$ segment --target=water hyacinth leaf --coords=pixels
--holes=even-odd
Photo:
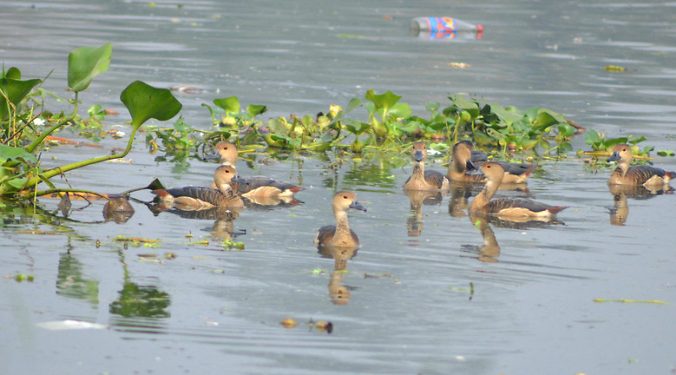
[[[532,123],[534,130],[543,130],[559,122],[547,111],[539,111],[537,115]]]
[[[365,94],[365,98],[374,104],[377,111],[381,111],[381,113],[387,113],[391,107],[395,105],[401,98],[401,96],[399,96],[390,91],[388,91],[382,94],[376,94],[373,89],[369,89]]]
[[[659,156],[667,157],[666,156],[672,157],[676,155],[675,154],[674,151],[668,150],[661,150],[657,151],[657,153]]]
[[[85,90],[96,76],[108,70],[110,64],[112,52],[112,44],[107,43],[99,47],[83,47],[75,49],[68,54],[68,85],[73,91],[78,92]]]
[[[264,105],[252,104],[247,106],[246,111],[250,116],[254,117],[258,115],[262,114],[267,111],[267,107]]]
[[[348,119],[344,125],[347,130],[356,135],[362,134],[365,131],[369,129],[370,125],[370,124],[356,120],[352,119]]]
[[[161,121],[165,121],[170,119],[176,115],[182,107],[181,103],[173,96],[170,90],[166,89],[156,88],[141,81],[136,81],[127,86],[121,94],[120,99],[129,111],[132,118],[131,124],[134,128],[138,128],[149,119],[153,118]]]
[[[37,161],[36,157],[32,154],[19,147],[14,147],[2,144],[0,144],[0,161],[4,161],[20,159],[24,160],[24,161],[36,163]]]
[[[19,69],[15,67],[11,67],[6,71],[3,70],[2,75],[0,75],[0,78],[6,78],[10,79],[19,80],[21,79],[21,73]]]
[[[408,103],[397,103],[393,105],[389,111],[389,115],[394,116],[398,118],[407,118],[411,116],[412,112],[412,111]]]
[[[233,113],[238,114],[241,110],[241,105],[239,99],[235,96],[230,96],[232,97],[220,98],[214,99],[213,102],[215,105],[222,109],[227,113]]]
[[[449,98],[455,107],[460,110],[464,110],[470,113],[473,119],[474,118],[478,117],[480,113],[479,106],[477,102],[473,100],[469,99],[463,95],[454,95]]]
[[[349,113],[350,112],[361,105],[362,103],[360,99],[355,97],[350,100],[346,108],[343,112],[345,113]]]
[[[585,143],[591,146],[597,145],[598,144],[602,142],[602,137],[600,133],[593,129],[590,129],[585,133],[584,138]]]
[[[24,100],[34,87],[43,81],[39,79],[23,80],[8,78],[2,78],[0,81],[0,119],[4,119],[9,116],[7,99],[15,107]],[[16,73],[11,74],[16,76]]]
[[[638,137],[631,137],[628,139],[628,143],[632,145],[634,145],[644,141],[648,139],[644,136],[640,136]]]

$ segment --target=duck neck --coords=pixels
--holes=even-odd
[[[348,220],[348,216],[346,211],[341,210],[334,212],[336,223],[336,230],[335,237],[341,236],[350,235],[350,229]]]
[[[630,166],[631,161],[622,159],[618,164],[617,168],[620,169],[622,176],[624,177],[628,171]]]
[[[455,177],[462,177],[466,172],[466,162],[462,162],[459,158],[455,157],[454,157],[452,161],[449,163],[448,170],[448,176]],[[456,179],[458,178],[453,178]]]
[[[420,161],[415,163],[412,174],[412,180],[424,180],[424,161]]]
[[[499,186],[498,182],[488,180],[483,190],[477,195],[472,203],[471,208],[472,211],[480,210],[486,207],[486,206],[492,198],[497,190]]]

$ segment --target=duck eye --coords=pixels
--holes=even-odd
[[[348,196],[344,195],[343,197],[344,199],[348,199]]]
[[[486,168],[490,169],[492,167],[490,165],[486,165]]]
[[[623,152],[626,152],[626,149],[622,149]]]

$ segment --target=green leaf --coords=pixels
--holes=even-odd
[[[401,96],[399,96],[390,91],[388,91],[382,94],[375,94],[375,91],[373,89],[369,89],[365,95],[365,99],[371,101],[375,106],[376,110],[380,110],[385,113],[401,99]]]
[[[73,91],[78,92],[85,90],[90,84],[94,77],[108,70],[110,64],[112,52],[112,44],[107,43],[102,46],[97,48],[91,47],[84,47],[75,49],[71,51],[68,57],[68,85]]]
[[[535,119],[532,124],[534,129],[539,130],[543,130],[559,122],[555,119],[555,117],[551,115],[548,111],[544,110],[539,111]]]
[[[19,80],[21,79],[21,73],[19,69],[15,67],[10,67],[7,71],[3,71],[2,77],[1,75],[0,78],[6,78],[10,79]]]
[[[250,116],[254,117],[267,111],[267,106],[263,105],[252,104],[247,106],[246,111]]]
[[[349,102],[346,109],[342,112],[347,113],[349,113],[350,112],[361,105],[362,104],[360,99],[356,97],[353,97]]]
[[[396,103],[396,104],[392,106],[389,112],[389,116],[394,116],[398,118],[407,118],[411,116],[412,112],[412,111],[408,103]]]
[[[656,153],[660,156],[664,156],[662,157],[668,156],[672,157],[675,156],[675,155],[674,151],[668,150],[660,150]]]
[[[241,106],[238,97],[234,96],[230,96],[232,97],[220,98],[214,99],[213,102],[215,105],[222,109],[227,113],[234,113],[239,114],[241,110]]]
[[[25,81],[9,78],[2,78],[0,81],[0,119],[5,119],[9,116],[7,98],[13,106],[17,106],[31,91],[36,86],[43,81],[39,79],[23,80]],[[11,74],[15,76],[17,74]]]
[[[32,154],[19,147],[15,147],[9,146],[2,144],[0,144],[0,160],[6,160],[21,159],[32,162],[36,163],[37,161],[36,157]]]
[[[168,120],[175,116],[180,110],[182,106],[180,102],[176,99],[168,89],[162,89],[153,87],[141,81],[135,81],[125,88],[121,94],[120,99],[128,109],[132,118],[132,126],[138,128],[149,119],[152,118],[162,121]]]
[[[585,143],[591,146],[599,143],[602,142],[602,138],[600,133],[593,129],[590,129],[585,133],[584,138]]]

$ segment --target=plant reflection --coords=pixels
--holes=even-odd
[[[123,288],[118,293],[118,299],[112,302],[109,306],[110,313],[127,318],[134,318],[138,317],[149,318],[166,318],[171,315],[167,310],[171,302],[169,294],[152,285],[142,285],[132,282],[125,259],[124,253],[122,250],[118,251],[120,262],[123,266],[124,275]]]
[[[89,279],[85,278],[83,274],[83,265],[71,253],[70,238],[67,247],[68,251],[60,254],[58,268],[56,287],[56,293],[59,295],[88,301],[94,307],[98,307],[99,284],[99,280]]]
[[[616,185],[609,185],[609,191],[613,197],[614,206],[609,211],[610,225],[624,226],[628,218],[629,212],[628,198],[640,200],[651,199],[658,195],[667,194],[673,194],[673,189],[669,186],[659,189],[649,188],[642,186]]]

